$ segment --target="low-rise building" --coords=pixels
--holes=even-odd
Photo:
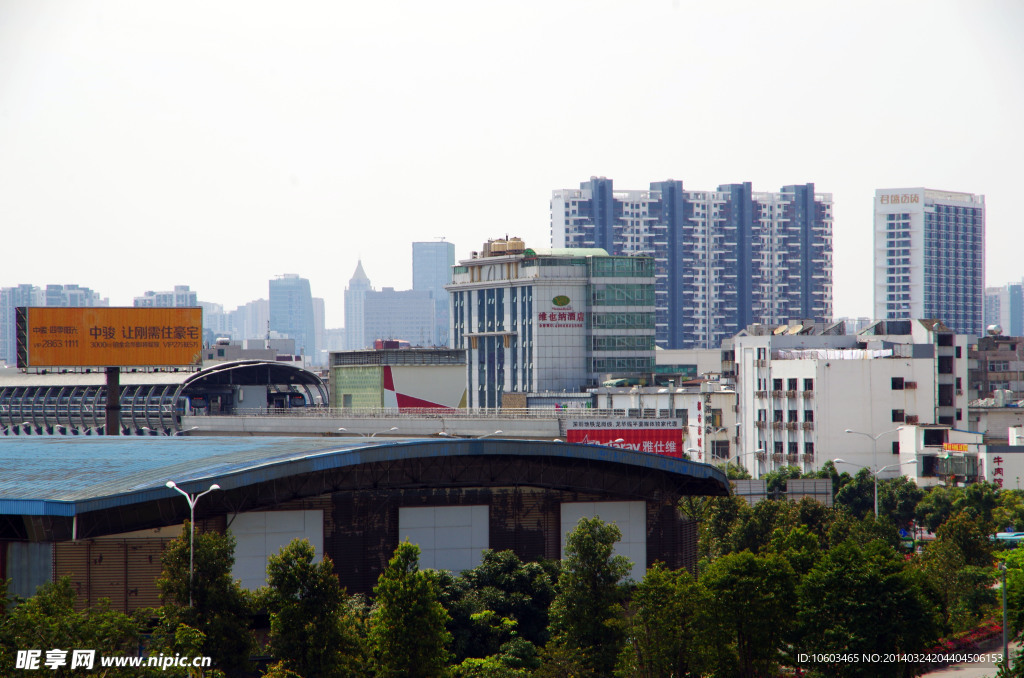
[[[806,471],[816,470],[827,460],[840,458],[855,466],[876,467],[875,459],[897,451],[895,435],[900,425],[941,424],[949,427],[966,426],[967,400],[963,387],[967,370],[967,336],[954,334],[936,320],[878,321],[856,335],[846,335],[841,325],[824,325],[802,322],[776,327],[752,326],[723,345],[723,372],[735,372],[739,415],[738,430],[738,453],[744,466],[756,477],[782,466],[795,465]]]
[[[466,352],[458,349],[432,349],[406,348],[334,352],[330,353],[330,384],[331,402],[335,408],[393,408],[400,410],[423,408],[457,408],[466,406]]]

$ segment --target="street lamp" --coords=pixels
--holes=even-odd
[[[860,468],[867,468],[872,473],[874,480],[874,513],[876,520],[879,514],[878,509],[878,477],[880,473],[886,470],[908,464],[916,463],[916,459],[885,466],[875,471],[871,470],[869,467],[853,463],[840,458],[835,458],[832,463],[841,463],[856,466]]]
[[[873,451],[872,468],[877,468],[877,441],[882,437],[889,434],[896,433],[902,430],[903,425],[894,429],[883,432],[873,436],[869,433],[856,431],[849,429],[845,429],[845,433],[850,434],[862,435],[872,440]],[[878,517],[877,496],[877,472],[875,478],[876,482],[875,503],[875,516]]]
[[[173,489],[183,495],[187,500],[190,510],[190,553],[189,576],[189,607],[191,608],[193,604],[192,592],[193,586],[194,542],[194,508],[199,498],[215,490],[219,490],[220,486],[215,483],[210,486],[208,490],[198,494],[192,495],[186,492],[177,486],[174,481],[168,480],[165,487]]]
[[[199,427],[197,426],[193,426],[188,429],[178,431],[173,434],[175,436],[179,436],[184,435],[190,432],[191,431],[199,429]]]
[[[379,433],[385,433],[398,430],[398,427],[394,426],[389,429],[385,431],[379,431],[372,433],[371,433],[369,437],[374,437]]]
[[[688,453],[700,455],[702,451],[700,449],[693,447],[689,447],[685,448],[685,453]]]
[[[480,439],[495,435],[500,435],[504,432],[501,430],[496,430],[496,431],[479,436],[478,435],[478,439]]]
[[[714,427],[709,425],[705,427],[705,443],[707,440],[708,436],[715,436],[715,441],[712,442],[717,442],[717,435],[724,431],[727,431],[727,427]],[[709,459],[715,456],[715,452],[714,445],[712,445],[712,450]]]

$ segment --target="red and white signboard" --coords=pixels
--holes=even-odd
[[[567,421],[566,437],[567,442],[597,444],[679,458],[683,456],[683,439],[682,420],[677,418],[642,419],[630,418],[598,418],[596,419],[580,419]]]

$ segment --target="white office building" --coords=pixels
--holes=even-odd
[[[612,257],[601,249],[526,249],[520,239],[489,241],[479,253],[455,267],[451,286],[452,347],[468,349],[468,407],[501,407],[504,394],[571,391],[597,385],[613,375],[650,379],[654,369],[654,283],[653,260],[645,257]]]
[[[840,326],[793,325],[776,328],[753,326],[723,345],[723,371],[735,370],[739,417],[737,425],[738,453],[744,466],[756,477],[783,466],[794,465],[806,471],[815,470],[828,460],[843,459],[847,465],[837,464],[840,469],[855,472],[859,466],[881,469],[899,461],[898,428],[905,425],[940,424],[950,427],[967,426],[967,338],[933,321],[878,321],[856,335],[844,335]],[[881,475],[900,475],[895,466]]]
[[[874,204],[874,317],[880,319],[930,318],[939,320],[957,333],[979,337],[983,332],[985,257],[985,201],[982,195],[918,188],[876,189]]]

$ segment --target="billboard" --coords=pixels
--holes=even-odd
[[[683,456],[683,427],[681,418],[640,419],[636,418],[596,418],[570,420],[566,421],[566,442],[597,444],[664,455],[678,458]]]
[[[171,308],[71,307],[19,307],[16,314],[18,346],[18,367],[104,367],[201,365],[202,333],[202,309],[197,307]]]

